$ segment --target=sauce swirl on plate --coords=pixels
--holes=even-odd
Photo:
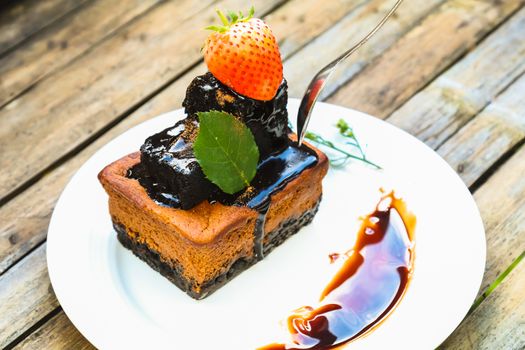
[[[333,253],[328,256],[332,262],[343,259],[341,267],[322,292],[318,307],[304,306],[296,310],[287,319],[287,326],[290,340],[286,343],[277,343],[264,346],[261,350],[329,349],[348,342],[362,336],[383,321],[392,311],[404,295],[413,272],[415,216],[407,210],[405,202],[391,192],[382,197],[374,211],[364,217],[353,248],[342,254]]]

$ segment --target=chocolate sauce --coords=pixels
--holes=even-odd
[[[193,144],[198,133],[199,123],[196,113],[217,110],[233,114],[249,127],[254,136],[262,161],[290,147],[287,107],[287,85],[284,79],[274,98],[268,101],[259,101],[242,96],[217,80],[210,72],[195,78],[188,87],[183,105],[188,116],[183,120],[178,121],[175,125],[147,138],[141,148],[141,163],[129,173],[130,177],[138,179],[142,186],[146,188],[149,196],[160,204],[185,210],[190,209],[205,200],[214,200],[221,192],[219,188],[206,179],[193,152]]]
[[[281,190],[291,181],[298,176],[301,172],[317,163],[317,156],[309,148],[305,147],[298,148],[295,144],[290,143],[289,146],[279,153],[269,156],[258,165],[257,173],[251,183],[251,187],[244,193],[232,201],[225,196],[217,196],[217,200],[222,201],[226,204],[235,205],[245,205],[258,211],[258,216],[255,228],[254,250],[256,258],[259,260],[263,258],[263,246],[264,226],[271,199],[271,195]]]
[[[263,258],[263,246],[264,226],[272,195],[280,190],[307,168],[314,166],[317,162],[317,154],[304,145],[300,147],[289,139],[288,117],[286,108],[287,102],[287,85],[284,79],[274,98],[269,101],[259,101],[240,95],[217,80],[210,72],[196,77],[188,87],[183,105],[188,116],[171,127],[147,138],[141,148],[141,162],[127,171],[127,176],[138,180],[150,197],[160,205],[187,210],[204,201],[217,202],[227,205],[246,206],[258,212],[254,235],[254,257],[259,260]],[[199,123],[196,113],[210,110],[221,110],[235,115],[250,128],[260,152],[260,159],[255,176],[248,188],[233,195],[226,194],[205,177],[193,152],[193,144],[198,133]]]
[[[365,217],[353,248],[340,256],[331,254],[336,259],[345,259],[341,268],[321,293],[320,304],[317,308],[306,306],[296,310],[287,320],[290,342],[286,344],[271,344],[259,349],[261,350],[329,349],[355,339],[366,333],[385,319],[399,302],[405,292],[412,274],[414,255],[413,235],[415,224],[415,217],[407,211],[405,203],[391,193],[383,197],[376,207],[376,210]]]
[[[199,112],[204,112],[212,110],[220,110],[237,116],[252,131],[260,152],[263,158],[286,146],[289,132],[288,115],[286,107],[288,99],[287,90],[287,83],[284,78],[274,98],[268,101],[262,101],[249,98],[239,94],[222,83],[209,72],[195,78],[188,87],[183,104],[188,115],[193,115]]]
[[[330,263],[334,263],[338,258],[339,260],[340,254],[338,253],[332,253],[328,255],[330,262]]]

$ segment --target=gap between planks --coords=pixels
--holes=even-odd
[[[60,305],[43,317],[32,326],[22,333],[9,344],[2,349],[5,350],[10,350],[15,347],[25,339],[37,331],[46,324],[60,314],[65,314]],[[72,328],[74,326],[71,324]],[[87,340],[84,341],[88,342]]]

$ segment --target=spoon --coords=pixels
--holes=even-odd
[[[314,77],[310,83],[302,99],[299,109],[297,117],[298,143],[299,147],[302,144],[311,115],[312,110],[319,96],[327,81],[338,65],[340,63],[345,60],[356,51],[376,33],[396,10],[403,0],[397,0],[393,7],[371,31],[355,45],[339,57],[320,70]]]

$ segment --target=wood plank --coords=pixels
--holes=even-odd
[[[20,263],[8,272],[0,277],[0,319],[0,348],[3,348],[29,328],[31,326],[58,306],[58,302],[55,297],[48,277],[45,256],[46,250],[44,245],[39,247]]]
[[[392,114],[387,120],[397,126],[416,136],[430,146],[436,148],[453,134],[488,104],[515,79],[525,72],[525,42],[523,34],[525,30],[525,8],[515,14],[504,24],[485,39],[471,52],[418,93]],[[480,176],[478,172],[474,177]]]
[[[196,3],[189,0],[182,0],[177,2],[164,2],[111,37],[57,73],[43,80],[32,89],[7,105],[0,112],[3,127],[0,131],[0,148],[3,152],[0,162],[0,168],[5,169],[0,175],[0,198],[4,197],[29,179],[42,172],[52,163],[96,135],[100,130],[121,117],[155,93],[176,76],[182,73],[201,58],[200,48],[207,34],[203,27],[215,21],[215,7],[242,8],[245,3],[240,0],[226,0],[212,5],[212,0]],[[261,1],[257,0],[253,3],[262,15],[284,0]],[[21,153],[24,157],[24,162],[19,161]]]
[[[487,260],[480,295],[525,249],[525,175],[525,146],[522,146],[518,152],[513,156],[475,192],[474,196],[482,217],[486,233],[487,245]]]
[[[33,34],[79,6],[86,2],[86,0],[48,0],[44,1],[34,0],[27,0],[23,1],[14,1],[6,6],[0,13],[0,55]]]
[[[385,118],[444,69],[475,46],[477,42],[519,8],[525,2],[522,0],[451,0],[444,4],[412,30],[352,80],[330,97],[328,101],[357,109],[381,118]]]
[[[314,74],[337,57],[341,55],[371,30],[390,9],[393,2],[389,0],[372,1],[359,7],[356,11],[349,14],[294,55],[284,66],[284,74],[287,79],[295,83],[289,87],[289,95],[295,97],[302,97]],[[329,82],[322,94],[321,98],[328,96],[361,71],[371,62],[390,47],[419,22],[436,8],[444,0],[412,0],[402,4],[394,15],[375,36],[371,38],[369,42],[351,57],[341,64],[331,77]]]
[[[347,14],[362,5],[371,2],[370,0],[348,0],[321,2],[313,0],[305,0],[300,2],[293,0],[287,2],[275,11],[264,17],[264,20],[270,25],[273,32],[279,43],[279,47],[282,58],[286,58],[305,45],[332,26]]]
[[[525,349],[525,303],[523,299],[523,292],[525,288],[525,263],[521,262],[497,288],[455,331],[442,345],[439,349],[452,349],[456,350],[469,349],[485,350],[500,349]]]
[[[65,18],[55,22],[23,43],[13,51],[0,58],[0,106],[4,105],[12,99],[35,84],[44,77],[59,69],[110,35],[117,29],[137,16],[152,7],[159,0],[129,0],[114,2],[103,0],[99,0],[85,4],[82,9],[71,14]]]
[[[438,148],[438,152],[458,173],[466,184],[470,186],[479,178],[479,174],[485,173],[497,160],[514,147],[525,140],[525,101],[523,97],[525,92],[525,74],[509,88],[472,120]]]
[[[188,85],[194,77],[206,71],[205,65],[201,64],[187,73],[117,126],[96,141],[94,145],[90,145],[86,152],[82,152],[62,166],[46,174],[43,179],[0,208],[0,216],[7,218],[4,222],[0,222],[0,274],[27,251],[44,240],[47,231],[48,221],[55,202],[60,192],[70,176],[85,160],[104,144],[137,123],[169,110],[180,107]],[[346,11],[351,11],[353,7],[345,3],[340,4],[336,7],[334,2],[324,10],[318,8],[319,4],[316,0],[294,0],[278,9],[268,20],[271,26],[279,29],[281,39],[288,42],[287,49],[282,53],[285,58],[296,49],[312,38],[316,36],[318,31],[331,27],[333,18],[328,16],[327,21],[321,22],[314,15],[323,11],[337,12],[343,16]],[[304,18],[299,27],[294,23],[300,21],[295,17],[285,15],[295,8],[302,8],[300,13]],[[309,29],[314,23],[317,27],[316,32]],[[305,33],[301,32],[299,28],[305,28]],[[288,35],[295,39],[288,41]],[[291,25],[285,25],[291,20]],[[301,7],[297,6],[300,1]]]
[[[74,326],[62,310],[60,313],[55,316],[36,331],[12,349],[21,350],[38,350],[42,349],[65,350],[73,349],[78,350],[87,350],[96,349],[94,346],[90,344]]]

